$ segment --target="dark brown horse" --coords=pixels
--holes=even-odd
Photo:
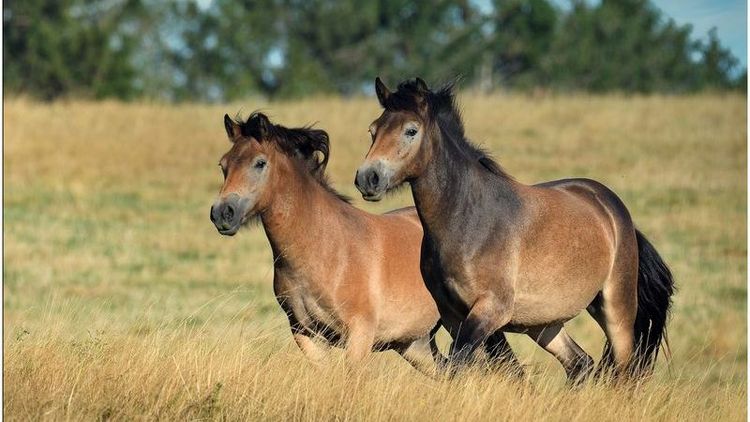
[[[593,360],[567,335],[563,324],[586,308],[603,329],[608,339],[600,368],[614,373],[649,374],[663,340],[674,284],[669,270],[648,240],[635,228],[627,208],[611,190],[594,180],[568,179],[532,185],[522,184],[508,175],[488,155],[467,141],[450,86],[433,93],[421,79],[401,83],[393,93],[377,78],[376,93],[384,111],[370,126],[373,143],[356,177],[356,185],[366,200],[379,200],[385,192],[408,181],[424,231],[420,266],[427,286],[438,305],[443,323],[455,333],[451,356],[458,364],[467,361],[477,346],[500,331],[525,332],[560,361],[571,381],[580,380],[594,368]]]
[[[316,361],[324,357],[322,344],[345,345],[347,357],[356,362],[373,350],[395,350],[416,367],[429,373],[435,369],[434,361],[442,357],[435,346],[433,336],[439,325],[438,310],[421,277],[419,266],[419,251],[423,231],[413,206],[383,215],[373,215],[356,208],[329,186],[324,174],[329,152],[329,137],[324,131],[308,128],[288,128],[272,124],[264,114],[254,113],[247,121],[239,123],[225,116],[225,127],[233,146],[221,159],[220,164],[225,179],[218,198],[211,208],[211,220],[221,234],[233,236],[245,222],[259,216],[272,249],[274,260],[274,290],[279,303],[288,316],[294,340],[306,356]]]

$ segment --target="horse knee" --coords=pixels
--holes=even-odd
[[[480,344],[484,342],[494,333],[507,324],[511,316],[511,312],[510,307],[501,305],[490,297],[477,300],[469,312],[468,316],[462,324],[451,351],[451,359],[459,364],[464,364],[468,362]]]

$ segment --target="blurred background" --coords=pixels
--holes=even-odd
[[[3,2],[4,92],[23,93],[46,100],[63,96],[128,99],[147,98],[175,101],[222,102],[252,96],[284,98],[321,94],[353,95],[370,92],[376,74],[391,82],[418,75],[433,83],[463,77],[463,86],[487,91],[502,90],[683,93],[704,90],[746,90],[746,5],[744,1],[606,0],[442,0],[434,1],[386,0],[365,2],[346,0],[208,0],[182,1],[132,0],[32,0]]]

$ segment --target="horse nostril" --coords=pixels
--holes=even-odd
[[[232,205],[227,204],[222,212],[222,216],[224,221],[232,221],[234,217],[235,213],[235,211]]]
[[[214,224],[216,220],[214,213],[214,206],[211,206],[210,213],[210,219]]]
[[[369,176],[368,179],[369,186],[372,188],[376,188],[378,186],[379,180],[379,176],[376,171],[372,171]]]

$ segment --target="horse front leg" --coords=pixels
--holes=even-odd
[[[327,356],[326,350],[318,344],[307,334],[303,332],[293,332],[293,337],[298,347],[302,351],[306,358],[316,365],[320,365]]]
[[[363,361],[371,352],[373,348],[375,340],[374,331],[372,324],[362,321],[357,321],[351,324],[346,337],[345,353],[348,361],[353,364],[357,364]]]
[[[522,365],[518,360],[508,342],[505,334],[502,330],[497,330],[485,340],[485,349],[491,365],[495,370],[505,373],[520,380],[526,379],[526,375]]]
[[[436,343],[435,334],[442,325],[439,322],[428,335],[420,338],[401,348],[397,349],[398,353],[417,370],[430,377],[433,378],[442,372],[447,366],[447,360],[440,351]]]
[[[468,364],[477,348],[496,332],[510,321],[512,314],[510,303],[498,300],[495,295],[486,295],[477,300],[471,308],[466,318],[462,323],[451,350],[451,362],[454,366],[454,371]],[[500,345],[502,351],[503,346]]]
[[[304,324],[300,322],[300,319],[308,319],[304,314],[299,318],[294,312],[292,308],[286,300],[279,300],[280,304],[286,312],[293,338],[298,347],[309,361],[319,366],[327,356],[327,348],[326,348],[313,340],[315,333],[306,328]]]

